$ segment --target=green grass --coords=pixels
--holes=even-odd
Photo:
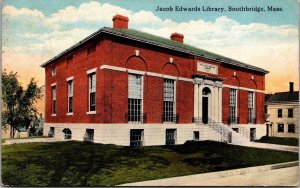
[[[2,146],[2,183],[6,185],[19,186],[107,186],[125,183],[179,176],[238,168],[292,161],[298,160],[298,154],[294,153],[242,147],[222,143],[205,141],[201,142],[189,142],[184,145],[168,146],[159,146],[145,147],[138,149],[133,149],[128,147],[87,143],[81,142],[72,141],[68,142],[19,144]]]
[[[259,140],[255,141],[258,142],[267,143],[276,144],[285,145],[294,146],[298,146],[299,140],[296,138],[279,137],[267,137],[265,136],[263,137]]]

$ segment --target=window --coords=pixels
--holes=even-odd
[[[166,129],[166,145],[174,145],[176,142],[176,129]]]
[[[71,80],[67,82],[68,84],[68,113],[73,113],[73,80]]]
[[[255,109],[254,96],[254,92],[248,92],[248,123],[256,124],[255,123],[255,114],[254,107]]]
[[[71,139],[72,137],[72,133],[70,129],[69,128],[65,128],[64,130],[63,128],[63,131],[65,139]]]
[[[278,132],[284,132],[284,124],[280,123],[278,125]]]
[[[194,141],[199,141],[199,131],[194,131],[193,134]]]
[[[142,107],[142,92],[143,84],[142,77],[141,75],[129,74],[128,83],[128,122],[134,122],[136,123],[143,122]]]
[[[50,137],[54,137],[55,135],[55,128],[54,127],[50,127],[50,129],[48,133],[49,138]]]
[[[143,144],[144,130],[142,129],[131,129],[130,132],[130,146],[133,147],[138,147],[143,146]]]
[[[86,129],[86,132],[84,136],[84,141],[91,142],[95,141],[94,140],[94,129]]]
[[[293,109],[288,109],[288,118],[293,118]]]
[[[239,128],[232,128],[232,130],[238,133],[239,132]]]
[[[92,73],[88,75],[89,79],[89,111],[96,111],[96,73]]]
[[[176,118],[175,109],[176,109],[175,102],[175,81],[173,80],[168,79],[164,79],[164,97],[163,114],[163,122],[176,122]]]
[[[282,109],[278,109],[278,118],[282,118]]]
[[[288,133],[295,133],[295,124],[291,123],[292,124],[288,124]]]
[[[56,115],[56,107],[57,109],[56,104],[56,86],[52,86],[52,115]]]
[[[55,76],[56,74],[56,67],[54,67],[56,66],[52,67],[51,72],[52,72],[52,76]]]
[[[230,123],[236,124],[237,122],[238,124],[237,117],[237,90],[235,89],[230,89]]]

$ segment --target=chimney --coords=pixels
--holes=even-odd
[[[294,92],[294,82],[289,82],[289,90],[290,92]]]
[[[183,43],[184,35],[177,33],[172,33],[174,34],[171,34],[170,38],[172,39],[170,40],[176,41],[182,43]]]
[[[129,21],[128,17],[120,15],[115,15],[112,20],[113,22],[113,28],[124,29],[128,29],[128,21]]]

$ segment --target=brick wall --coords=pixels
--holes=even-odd
[[[123,39],[115,39],[107,37],[89,44],[64,57],[56,62],[51,64],[46,67],[46,122],[58,122],[62,123],[66,122],[81,123],[126,123],[125,113],[127,113],[128,99],[128,72],[124,72],[104,69],[100,69],[100,65],[107,65],[162,74],[187,78],[191,78],[191,75],[197,73],[197,61],[199,59],[183,54],[173,52],[169,50],[156,48],[143,44],[130,42]],[[144,75],[144,111],[147,115],[147,123],[161,123],[163,110],[163,78]],[[218,67],[218,77],[226,78],[222,83],[225,84],[253,89],[264,90],[264,75],[248,70],[244,70],[201,59],[202,62],[214,64]],[[194,88],[193,83],[179,80],[176,83],[176,112],[179,116],[179,123],[192,123],[194,104]],[[85,114],[88,110],[88,79],[86,71],[97,67],[96,78],[96,114]],[[248,113],[248,96],[247,91],[240,90],[238,99],[239,103],[238,115],[241,123],[247,123]],[[67,117],[67,83],[66,79],[71,76],[74,76],[74,115]],[[256,115],[258,123],[264,123],[264,94],[260,93],[256,93]],[[51,116],[51,83],[57,83],[57,114],[55,117]],[[229,88],[223,88],[223,121],[225,124],[229,117]],[[54,63],[57,69],[56,77],[51,75],[51,69]],[[96,49],[92,52],[88,53],[89,49],[96,44]],[[139,56],[136,58],[136,50],[139,50]],[[173,63],[170,63],[170,57],[173,58]],[[207,74],[211,76],[217,75]]]

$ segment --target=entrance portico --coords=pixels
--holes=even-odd
[[[222,122],[222,81],[225,79],[220,78],[210,77],[206,75],[193,75],[194,81],[194,122],[202,123],[207,124],[209,120],[213,120],[215,122]]]

